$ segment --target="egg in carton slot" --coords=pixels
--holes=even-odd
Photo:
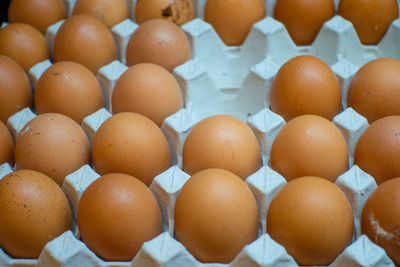
[[[180,266],[297,266],[291,256],[265,233],[266,223],[265,219],[271,199],[287,181],[269,167],[270,152],[273,140],[286,121],[269,109],[268,90],[279,67],[289,59],[301,54],[309,54],[319,57],[329,64],[339,79],[343,96],[346,96],[351,79],[360,66],[374,58],[385,56],[400,58],[400,50],[400,19],[394,21],[382,41],[376,46],[365,46],[361,44],[351,23],[338,16],[326,22],[313,44],[305,47],[296,47],[282,24],[271,17],[275,1],[266,1],[268,16],[254,25],[244,44],[239,47],[228,47],[220,39],[211,26],[201,18],[205,0],[194,1],[198,18],[182,26],[192,45],[193,59],[176,68],[174,74],[181,86],[185,101],[185,108],[165,120],[162,129],[168,139],[176,165],[158,176],[150,187],[159,202],[162,211],[164,233],[144,245],[132,262],[103,262],[79,240],[79,231],[67,232],[47,244],[38,260],[12,259],[1,250],[0,263],[9,266]],[[247,122],[258,138],[262,157],[262,168],[245,180],[256,198],[259,211],[259,238],[244,248],[230,264],[201,264],[174,238],[173,213],[176,197],[180,189],[189,176],[181,170],[183,144],[190,129],[202,118],[221,113],[233,115]],[[335,117],[333,121],[343,133],[349,148],[349,159],[351,168],[337,179],[336,183],[348,197],[353,209],[355,221],[355,232],[354,241],[330,266],[394,266],[383,250],[360,233],[360,217],[362,208],[368,196],[376,187],[374,179],[353,164],[354,147],[359,137],[368,125],[367,120],[346,105],[346,98],[342,96],[342,112]],[[119,59],[100,69],[97,76],[102,85],[107,107],[85,118],[82,125],[91,140],[103,121],[110,117],[112,89],[119,77],[128,68],[124,65],[127,42],[137,26],[132,20],[127,20],[113,27],[112,32],[119,49]],[[69,200],[74,213],[84,189],[99,176],[90,166],[86,165],[66,177],[63,189]],[[35,116],[28,108],[9,118],[8,125],[15,138],[27,122]],[[51,64],[49,60],[35,65],[28,73],[34,86],[41,75]],[[63,22],[58,22],[47,30],[46,38],[51,48],[56,32]],[[3,164],[0,169],[1,177],[12,170],[11,165]],[[131,9],[134,15],[135,1],[130,1]],[[67,1],[71,11],[75,1]]]

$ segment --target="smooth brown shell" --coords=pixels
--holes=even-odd
[[[367,235],[371,241],[384,248],[389,257],[393,260],[396,265],[400,265],[400,242],[399,244],[400,236],[400,178],[396,177],[383,183],[370,195],[363,208],[361,219],[361,225],[362,233]]]
[[[14,142],[10,133],[8,129],[5,124],[3,124],[0,120],[0,165],[4,163],[8,163],[13,164],[14,162]]]
[[[129,261],[134,257],[141,247],[143,243],[150,240],[159,235],[162,231],[162,222],[160,209],[156,199],[147,186],[137,179],[131,176],[124,174],[115,173],[105,175],[99,178],[88,187],[83,194],[79,202],[77,219],[80,232],[82,239],[88,247],[104,260],[111,261]]]
[[[245,183],[237,176],[230,172],[219,169],[208,169],[197,173],[190,178],[183,186],[178,195],[175,206],[175,229],[177,238],[191,253],[195,257],[202,262],[214,262],[227,263],[233,260],[238,253],[242,250],[244,246],[252,242],[257,239],[258,219],[258,213],[256,201],[252,193]]]
[[[0,55],[0,121],[6,123],[8,118],[17,112],[27,107],[32,107],[32,91],[30,83],[27,75],[23,68],[16,62],[10,58],[5,56]]]
[[[46,244],[66,231],[72,229],[72,216],[70,207],[67,199],[60,187],[51,179],[47,176],[38,172],[30,170],[19,170],[6,175],[0,182],[0,247],[13,257],[18,258],[37,258]]]

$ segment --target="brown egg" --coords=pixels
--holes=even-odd
[[[27,123],[21,131],[16,140],[15,153],[15,159],[18,169],[28,169],[35,170],[47,175],[60,185],[63,183],[65,176],[77,170],[85,164],[90,164],[90,146],[88,138],[82,128],[73,120],[61,114],[53,113],[46,113],[38,116]]]
[[[45,34],[48,27],[53,24],[67,17],[67,11],[63,0],[12,0],[9,7],[8,12],[8,18],[9,22],[19,22],[28,24],[34,27],[39,30],[43,34]]]
[[[44,72],[37,83],[35,91],[35,105],[37,114],[48,113],[50,112],[63,114],[71,118],[80,124],[85,117],[93,113],[104,106],[104,99],[102,89],[100,83],[91,71],[82,65],[74,62],[60,62],[54,64]]]
[[[132,35],[127,46],[126,57],[127,65],[130,66],[140,63],[153,63],[161,66],[172,72],[175,67],[182,64],[191,58],[191,47],[188,39],[183,31],[175,23],[162,19],[155,19],[147,21],[139,26]]]
[[[244,179],[258,170],[260,166],[260,153],[257,140],[251,129],[244,123],[240,120],[234,117],[226,115],[217,115],[205,119],[195,125],[188,135],[184,144],[182,157],[183,161],[183,167],[184,171],[191,175],[199,171],[210,168],[221,168],[232,172]]]
[[[379,58],[368,63],[361,67],[352,80],[348,94],[348,106],[354,109],[363,116],[368,119],[369,123],[386,116],[396,115],[400,115],[400,61],[392,58]]]
[[[178,25],[182,25],[194,19],[195,13],[193,5],[192,0],[146,0],[144,1],[137,1],[135,8],[135,18],[137,23],[140,24],[148,20],[157,18],[162,19],[166,19],[175,23]]]
[[[11,23],[5,27],[0,29],[0,54],[7,56],[13,59],[27,72],[36,64],[50,58],[48,46],[44,37],[39,30],[27,24],[19,23]]]
[[[78,0],[75,5],[73,11],[73,15],[82,14],[86,14],[94,16],[99,19],[103,21],[109,28],[111,28],[121,22],[129,18],[129,10],[128,1],[124,0]]]
[[[385,34],[392,22],[394,20],[399,17],[398,4],[398,0],[340,0],[338,10],[338,14],[352,23],[362,43],[368,45],[373,45],[379,42]]]
[[[83,194],[79,202],[77,219],[81,237],[87,246],[100,257],[108,261],[129,261],[134,257],[141,247],[143,243],[152,239],[162,232],[162,226],[161,213],[156,199],[148,187],[139,180],[131,176],[124,174],[115,173],[105,175],[90,184]]]
[[[252,193],[245,183],[237,176],[230,172],[219,169],[208,169],[197,173],[190,178],[184,185],[180,191],[176,201],[174,214],[176,237],[196,259],[202,262],[213,262],[228,263],[234,259],[244,246],[252,242],[257,238],[258,220],[258,211],[256,202]]]
[[[273,199],[269,208],[267,216],[267,232],[274,240],[283,246],[299,265],[312,265],[325,266],[330,264],[347,246],[351,244],[353,235],[353,217],[351,205],[341,190],[334,184],[324,179],[317,177],[304,177],[291,181],[277,192],[277,194]]]
[[[13,164],[14,162],[14,142],[10,133],[8,129],[4,123],[0,121],[0,165],[4,163],[8,163]]]
[[[327,64],[318,58],[304,55],[295,57],[285,63],[279,70],[271,86],[270,98],[271,110],[280,115],[287,121],[297,116],[309,114],[318,115],[331,120],[340,112],[341,98],[341,89],[335,74]]]
[[[160,66],[149,63],[142,63],[130,67],[127,71],[122,74],[115,85],[112,96],[112,105],[113,113],[126,112],[135,112],[143,115],[149,118],[159,126],[161,126],[165,118],[175,113],[183,107],[183,99],[180,87],[172,74]]]
[[[134,113],[127,112],[115,114],[103,123],[96,133],[93,142],[92,150],[93,160],[96,171],[102,175],[109,173],[125,173],[133,176],[143,181],[146,185],[150,185],[155,176],[167,170],[171,165],[171,152],[166,138],[157,125],[149,119],[140,114]]]
[[[0,247],[13,257],[18,258],[37,258],[46,244],[66,231],[72,229],[72,219],[71,210],[67,199],[60,187],[54,181],[44,174],[30,170],[19,170],[9,174],[0,180]]]
[[[396,177],[383,183],[370,195],[363,208],[361,220],[362,233],[367,235],[373,243],[374,242],[383,248],[384,248],[389,257],[393,260],[396,265],[400,265],[400,223],[400,178]]]
[[[375,181],[379,184],[389,179],[400,176],[400,116],[388,116],[375,121],[366,129],[359,139],[355,148],[354,157],[355,164],[375,178]]]
[[[334,16],[335,8],[333,0],[290,0],[278,0],[275,5],[274,12],[274,18],[283,23],[294,42],[298,45],[310,45],[314,40],[325,22]]]
[[[65,20],[65,21],[57,32],[54,42],[54,62],[65,61],[74,61],[88,67],[95,75],[99,68],[104,66],[117,59],[117,50],[115,41],[110,31],[102,21],[90,15],[75,15]]]
[[[204,20],[212,25],[224,43],[229,46],[240,45],[244,42],[254,23],[264,18],[266,14],[266,8],[263,0],[207,0],[204,11]]]
[[[348,168],[348,151],[346,142],[342,134],[336,126],[331,122],[321,117],[313,115],[303,115],[288,122],[280,131],[273,142],[271,150],[271,167],[289,180],[304,176],[316,176],[335,181],[339,175],[343,174]]]
[[[10,58],[5,56],[0,55],[0,121],[6,123],[8,118],[12,115],[26,107],[32,107],[32,91],[30,83],[27,75],[20,65],[16,62]]]

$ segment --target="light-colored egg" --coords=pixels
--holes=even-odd
[[[398,0],[340,0],[338,10],[338,14],[352,23],[362,43],[368,45],[375,45],[380,41],[387,31],[392,22],[399,16],[398,5]]]
[[[19,22],[28,24],[34,27],[39,30],[43,34],[45,34],[48,27],[53,24],[67,17],[66,7],[63,0],[12,0],[9,7],[8,12],[8,18],[9,22]]]
[[[4,123],[0,121],[0,165],[4,163],[8,163],[13,164],[14,162],[14,142],[10,133],[8,129]]]
[[[304,115],[295,118],[288,122],[280,131],[273,142],[271,150],[271,167],[289,180],[304,176],[316,176],[335,181],[339,175],[343,174],[348,168],[348,151],[346,142],[342,134],[336,126],[325,118],[313,115]]]
[[[242,250],[244,246],[252,242],[257,238],[258,220],[258,212],[255,199],[250,190],[241,178],[230,172],[219,169],[207,169],[195,174],[184,184],[177,197],[174,214],[176,237],[189,251],[195,257],[202,262],[214,262],[227,263],[233,260],[238,253]]]
[[[85,164],[90,164],[90,144],[87,136],[81,127],[76,122],[62,114],[52,113],[47,113],[39,115],[27,123],[21,131],[16,140],[15,153],[15,159],[18,169],[29,169],[38,171],[50,177],[61,186],[66,175],[70,174],[78,169]]]
[[[394,178],[384,182],[370,195],[363,208],[361,220],[362,233],[367,235],[373,243],[374,242],[386,250],[386,252],[396,265],[400,265],[400,223],[400,178]]]
[[[180,87],[172,74],[162,67],[158,65],[149,63],[141,63],[131,67],[121,75],[114,87],[112,95],[112,105],[113,113],[128,112],[133,112],[141,114],[149,118],[159,126],[161,126],[165,118],[175,113],[183,107],[183,99]]]
[[[222,40],[226,45],[231,46],[235,45],[236,46],[240,45],[244,42],[254,23],[264,18],[266,13],[265,5],[263,0],[207,0],[204,10],[204,20],[211,24]]]
[[[386,116],[396,115],[400,115],[400,61],[392,58],[380,58],[369,62],[360,68],[352,80],[349,88],[348,97],[348,106],[351,107],[367,119],[371,123]]]
[[[43,73],[36,85],[34,98],[35,102],[36,113],[39,114],[52,112],[53,113],[61,113],[73,119],[80,125],[85,116],[86,117],[104,106],[104,99],[102,89],[100,83],[91,71],[82,65],[74,62],[60,62],[54,64]]]
[[[143,181],[146,185],[150,185],[155,176],[167,170],[171,165],[171,152],[166,138],[160,129],[154,122],[142,115],[135,113],[125,112],[113,115],[103,123],[96,133],[93,141],[92,152],[93,161],[96,171],[102,175],[109,173],[123,173],[131,175]]]
[[[353,215],[351,206],[348,200],[341,190],[334,184],[322,178],[316,177],[301,177],[290,182],[280,189],[272,201],[267,214],[267,232],[273,239],[284,247],[300,266],[310,265],[317,266],[328,266],[345,248],[351,244],[353,235]]]
[[[140,24],[148,20],[157,18],[162,19],[166,19],[175,23],[178,25],[182,25],[194,19],[195,13],[193,5],[192,0],[143,0],[141,1],[137,1],[135,8],[135,18],[137,23]]]
[[[129,18],[129,10],[128,1],[124,0],[78,0],[75,5],[73,11],[72,15],[85,14],[91,15],[101,20],[110,28],[125,20]]]
[[[72,216],[70,207],[67,199],[60,187],[54,181],[44,174],[30,170],[19,170],[6,175],[0,182],[0,247],[13,257],[18,258],[37,258],[46,244],[66,231],[72,229]]]
[[[97,74],[98,69],[117,59],[117,50],[115,41],[109,29],[101,20],[89,15],[74,15],[67,19],[62,25],[55,36],[54,45],[54,62],[67,61],[73,61],[81,64],[85,66],[95,74]]]
[[[23,68],[16,62],[10,58],[5,56],[0,55],[0,121],[6,123],[8,118],[12,115],[26,107],[32,107],[32,91],[30,83],[27,75]]]
[[[182,64],[191,58],[191,47],[188,39],[183,31],[175,23],[162,19],[154,19],[145,22],[138,27],[132,35],[128,43],[126,54],[127,65],[130,66],[140,63],[153,63],[161,66],[172,72],[175,67]]]
[[[199,171],[210,168],[219,168],[231,171],[243,179],[245,179],[250,175],[258,170],[260,166],[260,153],[257,140],[251,129],[244,123],[240,120],[234,117],[226,115],[217,115],[205,119],[195,125],[188,135],[184,144],[183,151],[183,168],[185,172],[192,175]]]
[[[295,57],[285,63],[279,70],[273,81],[271,88],[270,97],[271,110],[280,115],[287,121],[297,116],[311,114],[321,116],[331,120],[340,112],[341,98],[341,90],[337,79],[334,73],[328,65],[320,59],[313,56],[304,55]]]
[[[335,12],[334,0],[278,0],[275,5],[274,12],[274,18],[283,23],[294,42],[298,45],[309,45],[312,43],[322,27],[324,23],[334,16]]]
[[[88,186],[79,202],[77,219],[81,237],[87,246],[100,257],[108,261],[129,261],[134,257],[141,247],[143,243],[152,239],[162,232],[162,226],[161,213],[156,199],[148,187],[139,180],[131,176],[124,174],[117,173],[104,175]]]
[[[0,29],[0,55],[4,55],[9,57],[16,61],[27,73],[33,65],[50,58],[49,49],[46,40],[39,30],[27,24],[21,23],[11,23]]]
[[[377,120],[370,125],[362,134],[357,143],[354,154],[354,161],[360,168],[374,177],[378,185],[391,178],[400,177],[400,116],[389,116]]]

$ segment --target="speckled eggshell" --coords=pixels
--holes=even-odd
[[[351,107],[367,119],[371,123],[386,116],[396,115],[400,115],[400,61],[392,58],[380,58],[369,62],[360,68],[353,78],[348,93],[348,106]]]
[[[250,190],[242,179],[230,172],[219,169],[208,169],[197,173],[190,178],[183,186],[178,195],[175,207],[175,225],[176,237],[189,251],[192,255],[202,262],[211,262],[228,263],[234,259],[244,246],[252,242],[257,238],[258,220],[258,212],[255,199]]]
[[[0,54],[7,56],[13,59],[27,72],[34,65],[47,59],[49,59],[50,55],[49,48],[45,39],[41,32],[35,28],[27,24],[21,23],[11,23],[0,29]]]
[[[250,175],[258,170],[260,166],[260,153],[257,140],[253,132],[247,125],[237,118],[227,115],[216,115],[205,119],[195,125],[188,135],[183,148],[183,170],[191,175],[199,171],[210,168],[219,168],[231,171],[243,179],[245,179]]]
[[[362,213],[361,222],[362,232],[368,236],[372,242],[374,242],[386,250],[386,252],[396,265],[400,265],[400,216],[400,177],[383,182],[369,197],[364,206]]]
[[[4,123],[0,121],[0,165],[4,163],[8,163],[13,164],[14,162],[14,142],[10,133],[8,129]]]
[[[130,66],[140,63],[153,63],[161,66],[172,72],[175,67],[182,64],[191,58],[191,47],[188,39],[182,29],[172,22],[162,19],[152,19],[141,24],[132,35],[128,43],[126,54],[127,65]]]
[[[338,10],[338,14],[352,23],[362,43],[368,45],[376,45],[382,38],[393,21],[399,16],[398,5],[398,0],[340,0]]]
[[[129,18],[129,10],[128,1],[124,0],[78,0],[75,5],[73,11],[73,15],[84,14],[92,15],[101,20],[110,28],[123,21]]]
[[[9,7],[8,12],[8,18],[9,22],[19,22],[28,24],[34,27],[39,30],[43,34],[45,34],[48,27],[53,24],[67,17],[67,12],[66,7],[63,0],[12,0]]]
[[[5,56],[0,55],[0,121],[6,123],[8,118],[17,112],[21,110],[26,107],[32,107],[32,91],[30,83],[27,75],[23,68],[16,62],[10,58]]]
[[[336,126],[325,118],[313,115],[303,115],[288,122],[280,131],[273,142],[271,150],[271,167],[289,180],[304,176],[318,176],[333,181],[340,175],[347,171],[348,167],[348,151],[346,142],[342,134]]]
[[[100,83],[91,71],[82,65],[74,62],[59,62],[54,64],[45,71],[40,78],[37,83],[34,96],[36,112],[38,114],[53,112],[63,114],[73,119],[80,125],[85,117],[104,107],[104,97]]]
[[[136,113],[125,112],[114,115],[104,122],[94,136],[92,151],[94,165],[97,172],[102,175],[109,173],[123,173],[131,175],[139,179],[149,186],[153,180],[155,176],[167,170],[171,165],[171,152],[166,138],[160,129],[154,122],[142,115]]]
[[[152,239],[162,232],[161,212],[156,199],[148,187],[139,180],[131,176],[124,174],[115,173],[105,175],[93,182],[84,192],[79,202],[77,219],[81,237],[87,246],[99,256],[105,260],[110,261],[129,261],[134,257],[141,247],[143,243]]]
[[[295,57],[285,63],[279,70],[273,81],[271,88],[270,97],[271,110],[280,115],[287,121],[297,116],[311,114],[321,116],[331,120],[340,112],[341,98],[341,90],[337,79],[334,73],[328,65],[320,59],[313,56],[304,55]]]
[[[72,16],[65,21],[57,32],[54,42],[54,62],[67,61],[73,61],[82,64],[96,74],[99,68],[104,66],[117,59],[117,50],[115,41],[108,27],[100,20],[92,16],[83,14]]]
[[[72,229],[72,216],[70,207],[67,199],[60,187],[51,179],[47,176],[38,172],[30,170],[19,170],[6,175],[0,182],[0,247],[13,257],[18,258],[37,258],[46,244],[66,231]]]
[[[90,164],[90,144],[87,136],[79,124],[64,115],[55,113],[48,113],[39,115],[27,123],[21,131],[16,140],[15,153],[15,159],[18,169],[29,169],[38,171],[50,177],[60,185],[63,183],[65,176],[77,170],[82,166],[86,164]]]
[[[313,266],[328,266],[345,248],[351,244],[353,236],[353,215],[351,206],[348,200],[344,194],[336,185],[325,179],[317,177],[302,177],[290,182],[280,189],[272,201],[267,214],[267,232],[273,239],[284,247],[300,266],[312,265]]]
[[[355,148],[354,159],[355,164],[375,178],[378,185],[391,178],[400,177],[400,116],[389,116],[377,120],[366,129],[359,139]]]

